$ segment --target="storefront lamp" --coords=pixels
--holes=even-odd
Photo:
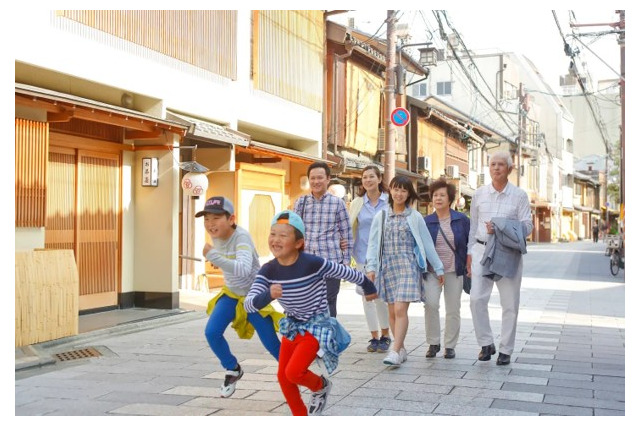
[[[436,66],[437,62],[437,49],[434,47],[424,47],[418,49],[420,53],[419,62],[422,66]]]
[[[193,172],[188,172],[182,179],[182,187],[185,194],[196,197],[205,194],[208,187],[208,178],[205,173]]]

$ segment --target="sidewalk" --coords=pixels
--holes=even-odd
[[[481,362],[476,359],[478,351],[469,310],[469,295],[462,296],[462,324],[455,359],[444,359],[441,352],[433,359],[425,359],[424,317],[421,304],[411,304],[410,323],[406,344],[410,357],[400,368],[392,369],[382,365],[383,354],[365,352],[369,337],[360,300],[352,284],[342,284],[338,303],[338,317],[352,336],[352,345],[344,352],[337,370],[331,377],[333,386],[325,415],[417,415],[520,416],[565,415],[578,416],[625,415],[625,351],[624,276],[613,279],[605,274],[608,258],[585,245],[541,245],[531,248],[528,260],[530,272],[523,282],[516,348],[509,366],[496,366],[495,361]],[[277,365],[256,338],[240,341],[230,328],[225,336],[246,372],[232,398],[219,398],[219,388],[225,374],[204,339],[203,332],[207,320],[203,301],[184,295],[194,309],[178,314],[88,332],[57,347],[39,348],[49,356],[67,348],[94,347],[101,356],[16,371],[15,415],[230,415],[273,416],[290,415],[275,376]],[[570,264],[589,274],[587,279],[545,277],[561,273],[538,265],[548,265],[552,257],[566,275]],[[499,340],[499,297],[495,290],[489,305],[496,344]]]

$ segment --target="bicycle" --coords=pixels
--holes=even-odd
[[[619,272],[620,269],[624,269],[624,260],[622,254],[623,241],[621,235],[605,235],[605,242],[607,249],[606,254],[610,256],[610,270],[612,275],[616,276]]]

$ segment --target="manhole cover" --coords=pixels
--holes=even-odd
[[[92,347],[88,347],[90,348],[86,348],[55,354],[52,356],[59,361],[68,361],[86,358],[95,357],[99,357],[102,355],[99,351]]]

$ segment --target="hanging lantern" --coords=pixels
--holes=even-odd
[[[339,184],[333,184],[329,186],[328,191],[330,193],[334,195],[339,198],[341,198],[345,197],[346,193],[346,189],[343,185]]]
[[[206,191],[208,187],[208,178],[205,173],[189,172],[182,177],[182,183],[181,185],[184,191],[185,195],[194,196],[198,196],[206,194]]]

